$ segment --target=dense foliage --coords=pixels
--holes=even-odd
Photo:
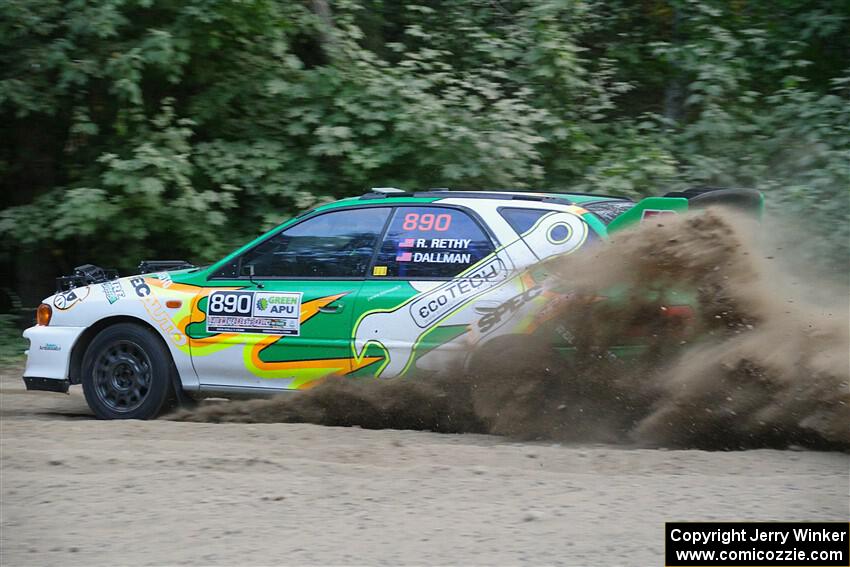
[[[358,194],[370,186],[569,189],[634,195],[656,194],[696,184],[754,187],[766,191],[770,207],[809,220],[810,254],[846,272],[850,230],[850,7],[845,0],[666,0],[436,0],[415,4],[373,0],[7,0],[0,14],[0,176],[5,190],[0,232],[5,252],[0,262],[15,280],[2,284],[32,302],[49,289],[49,277],[85,261],[127,269],[144,257],[211,259],[300,209],[325,199]]]

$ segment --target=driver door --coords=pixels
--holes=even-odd
[[[326,212],[311,216],[272,235],[212,274],[209,279],[210,286],[194,305],[189,333],[192,338],[192,360],[203,389],[223,391],[269,389],[285,390],[307,388],[326,376],[347,374],[353,370],[351,342],[355,302],[390,211],[389,207],[369,207]]]

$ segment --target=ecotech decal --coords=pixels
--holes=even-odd
[[[461,275],[423,293],[418,294],[403,304],[389,311],[378,310],[367,313],[358,322],[354,331],[354,349],[356,361],[363,357],[367,344],[374,344],[383,348],[389,360],[379,373],[384,379],[401,375],[410,363],[416,345],[424,334],[435,328],[440,322],[475,298],[493,289],[506,281],[510,274],[508,256],[501,252],[484,259]]]

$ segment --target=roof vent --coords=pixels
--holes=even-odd
[[[393,187],[371,187],[371,192],[384,194],[399,193],[405,193],[404,190]]]

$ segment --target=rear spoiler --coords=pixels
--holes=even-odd
[[[713,206],[730,207],[739,211],[761,218],[764,206],[764,198],[761,192],[751,189],[717,188],[692,188],[682,191],[668,193],[661,197],[648,197],[638,202],[630,209],[610,222],[607,228],[609,233],[648,219],[666,215],[679,214],[692,210],[702,209]]]
[[[763,209],[764,199],[762,193],[756,190],[750,189],[710,188],[693,188],[678,192],[671,192],[664,195],[665,198],[687,198],[689,208],[702,208],[716,205],[733,207],[743,211],[760,215]]]

